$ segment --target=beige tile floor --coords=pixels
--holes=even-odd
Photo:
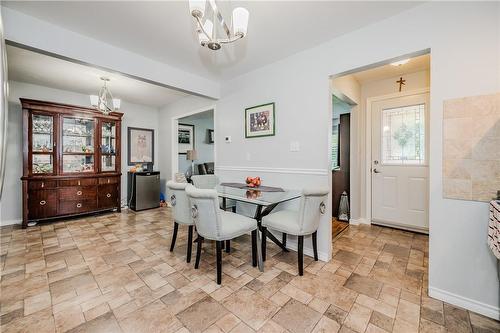
[[[174,254],[168,251],[172,229],[170,209],[165,208],[136,214],[127,212],[42,225],[26,229],[1,228],[1,283],[0,312],[1,332],[198,332],[393,332],[500,332],[500,323],[427,297],[428,237],[421,235],[373,226],[350,227],[334,244],[333,259],[327,263],[305,259],[305,275],[298,278],[295,252],[283,253],[269,243],[265,273],[261,273],[250,265],[250,237],[246,236],[232,242],[232,253],[223,257],[223,284],[219,287],[215,282],[213,245],[205,243],[200,270],[194,270],[193,265],[185,263],[186,233],[182,227]]]

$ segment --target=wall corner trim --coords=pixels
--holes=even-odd
[[[490,305],[468,298],[455,294],[449,292],[441,289],[429,286],[429,296],[466,309],[480,314],[491,318],[496,320],[500,320],[500,307],[497,307]]]

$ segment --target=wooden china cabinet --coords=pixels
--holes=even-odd
[[[116,209],[120,212],[121,140],[121,123],[122,113],[114,112],[106,115],[91,108],[20,98],[23,110],[23,174],[22,181],[23,203],[23,228],[27,228],[28,222],[45,220]]]

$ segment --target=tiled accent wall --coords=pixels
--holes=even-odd
[[[489,201],[496,196],[497,191],[500,190],[500,93],[491,95],[475,96],[444,101],[443,122],[443,194],[445,198],[479,201]]]

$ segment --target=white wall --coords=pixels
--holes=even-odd
[[[194,125],[195,133],[195,149],[197,153],[197,158],[195,161],[195,167],[194,174],[198,174],[198,169],[197,165],[208,162],[214,162],[214,143],[209,143],[208,138],[208,129],[214,129],[213,112],[211,118],[200,118],[195,115],[179,119],[179,123]],[[179,155],[179,171],[184,173],[191,168],[191,161],[186,160],[185,155]]]
[[[85,106],[89,105],[89,97],[82,94],[14,81],[9,81],[10,92],[9,99],[9,121],[7,147],[7,166],[5,178],[4,193],[1,203],[2,207],[0,219],[2,225],[20,223],[22,218],[22,196],[20,179],[22,175],[22,112],[19,98],[27,98]],[[150,128],[155,129],[155,142],[158,142],[158,110],[147,106],[132,104],[122,100],[120,112],[124,113],[122,120],[122,174],[121,192],[122,203],[126,203],[126,174],[128,169],[127,162],[127,126]],[[159,146],[155,143],[155,165],[158,165],[159,157]]]
[[[329,167],[328,132],[331,126],[328,109],[331,102],[328,76],[430,48],[432,60],[431,66],[430,191],[430,241],[429,286],[431,295],[493,317],[499,317],[499,284],[496,271],[496,262],[486,244],[488,217],[488,205],[483,203],[443,199],[442,194],[442,104],[445,99],[496,92],[499,88],[499,32],[500,12],[498,3],[427,3],[388,19],[340,37],[314,48],[307,50],[224,83],[222,89],[222,98],[217,104],[216,136],[218,141],[227,135],[232,135],[233,143],[219,145],[216,152],[220,177],[239,179],[253,170],[263,176],[264,184],[277,184],[287,187],[300,187],[304,185],[328,185],[329,178],[325,173]],[[245,107],[276,101],[276,136],[262,139],[244,139],[244,121],[243,114]],[[325,216],[320,229],[319,247],[324,251],[329,247],[329,221]],[[299,153],[288,152],[291,140],[299,140],[301,148]]]

